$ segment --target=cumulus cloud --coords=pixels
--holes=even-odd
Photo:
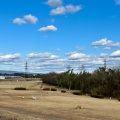
[[[57,28],[56,27],[52,25],[48,25],[48,26],[40,28],[40,29],[37,30],[39,31],[46,32],[50,32],[57,31]]]
[[[59,15],[67,13],[66,12],[66,10],[64,6],[61,6],[55,9],[53,9],[50,11],[50,15]]]
[[[23,19],[19,18],[15,18],[13,21],[13,23],[21,25],[19,24],[25,24],[27,22]]]
[[[104,50],[110,50],[110,47],[105,47]]]
[[[67,55],[69,59],[79,59],[88,58],[89,56],[85,54],[81,53],[74,52],[71,52],[66,54]]]
[[[36,23],[38,20],[38,18],[30,14],[29,15],[25,15],[23,19],[27,22],[32,24],[36,24]]]
[[[113,47],[120,47],[120,43],[115,43],[110,45]]]
[[[110,54],[110,57],[120,57],[120,50],[118,50]]]
[[[13,21],[13,23],[21,25],[20,24],[30,23],[32,24],[36,24],[36,23],[38,20],[38,18],[30,14],[26,15],[22,18],[15,18]]]
[[[62,4],[62,0],[47,0],[49,1],[45,2],[45,4],[50,5],[48,6],[54,7],[58,6]]]
[[[59,57],[55,55],[54,55],[51,53],[31,53],[26,56],[29,58],[39,58],[42,59],[40,58],[45,59],[55,59]]]
[[[104,57],[107,57],[107,67],[109,68],[110,65],[114,66],[118,64],[119,64],[120,58],[120,50],[114,51],[116,52],[111,53],[110,57],[105,53],[101,53],[100,56],[98,56],[82,53],[76,52],[72,52],[66,53],[66,57],[65,58],[61,58],[58,56],[52,53],[47,52],[43,53],[31,53],[27,54],[26,58],[28,61],[28,69],[29,67],[28,71],[31,72],[36,72],[40,73],[45,72],[47,73],[52,71],[59,72],[57,71],[62,71],[62,72],[66,71],[68,66],[69,66],[74,69],[74,72],[78,70],[79,73],[80,69],[80,66],[84,65],[84,69],[88,71],[88,70],[92,71],[102,66],[104,66]],[[12,54],[2,55],[1,53],[0,57],[0,61],[2,64],[4,69],[4,65],[10,65],[7,67],[12,67],[12,69],[16,69],[17,70],[19,68],[19,71],[24,70],[25,62],[25,61],[20,59],[21,55],[18,53],[14,54]],[[17,66],[18,66],[20,67],[16,67]]]
[[[93,42],[92,45],[93,46],[108,46],[112,44],[112,41],[111,40],[107,40],[107,38],[104,38],[98,41]]]
[[[120,5],[120,0],[115,0],[115,3],[119,5]]]
[[[43,72],[47,72],[56,71],[54,72],[62,71],[66,71],[68,66],[69,66],[74,69],[74,72],[78,70],[79,73],[80,67],[80,66],[84,65],[84,69],[88,71],[90,70],[90,71],[92,70],[93,71],[98,68],[104,66],[104,57],[107,57],[107,67],[109,68],[110,65],[117,65],[117,61],[119,61],[120,60],[120,56],[118,60],[117,58],[113,57],[109,57],[108,54],[103,53],[102,52],[100,56],[91,55],[83,54],[85,53],[73,52],[68,52],[70,53],[66,53],[67,58],[61,58],[56,55],[55,55],[51,53],[31,53],[27,55],[27,56],[29,60],[29,63],[32,59],[31,65],[32,64],[31,66],[33,66],[33,70],[37,70],[38,68],[38,70]],[[30,67],[29,68],[30,70]]]
[[[79,11],[82,7],[79,5],[75,6],[71,5],[68,5],[64,8],[66,8],[66,12],[69,13],[74,13]]]
[[[108,55],[109,54],[101,53],[100,57],[103,58],[107,57]]]
[[[92,43],[92,46],[96,47],[97,46],[107,46],[107,48],[110,47],[120,47],[120,43],[113,43],[112,40],[108,40],[107,38],[103,38],[103,39],[96,41]]]
[[[67,13],[75,13],[82,9],[83,8],[79,5],[76,6],[72,5],[67,5],[65,6],[61,6],[51,10],[50,13],[50,15],[63,15]]]
[[[88,63],[95,65],[103,65],[104,63],[103,59],[100,59],[98,58]]]
[[[14,54],[10,54],[4,55],[0,55],[0,61],[4,61],[2,62],[6,61],[9,61],[17,59],[21,59],[20,58],[21,55],[18,53]]]

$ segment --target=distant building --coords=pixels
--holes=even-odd
[[[19,78],[23,78],[20,76],[0,76],[0,79],[10,79]]]

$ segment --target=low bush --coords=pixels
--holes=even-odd
[[[50,88],[43,88],[44,91],[50,91]]]
[[[66,93],[66,90],[61,90],[62,93]]]
[[[101,99],[105,97],[102,95],[91,95],[91,97],[97,98],[101,98]]]
[[[83,93],[79,91],[77,92],[73,92],[74,95],[83,95]]]
[[[118,101],[120,101],[120,98],[118,98]]]
[[[57,91],[57,89],[55,88],[51,88],[51,91]]]
[[[14,90],[26,90],[26,88],[22,87],[18,87],[14,88]]]

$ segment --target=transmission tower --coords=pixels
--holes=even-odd
[[[25,72],[27,75],[28,65],[27,61],[26,60],[25,67]]]
[[[106,59],[104,59],[104,67],[106,71]]]
[[[69,70],[72,68],[69,66],[65,67]]]
[[[83,64],[82,64],[80,68],[79,68],[81,72],[83,72],[85,67]]]

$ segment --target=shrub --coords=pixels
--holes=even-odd
[[[83,93],[79,91],[80,92],[73,92],[74,95],[83,95]]]
[[[26,90],[26,88],[22,87],[18,87],[14,88],[14,90]]]
[[[62,93],[66,93],[66,90],[61,90]]]
[[[91,97],[97,98],[101,98],[101,99],[105,97],[102,95],[91,95]]]
[[[51,91],[57,91],[57,89],[55,88],[51,88]]]
[[[50,91],[50,88],[43,88],[44,91]]]
[[[118,98],[118,101],[120,101],[120,98]]]

